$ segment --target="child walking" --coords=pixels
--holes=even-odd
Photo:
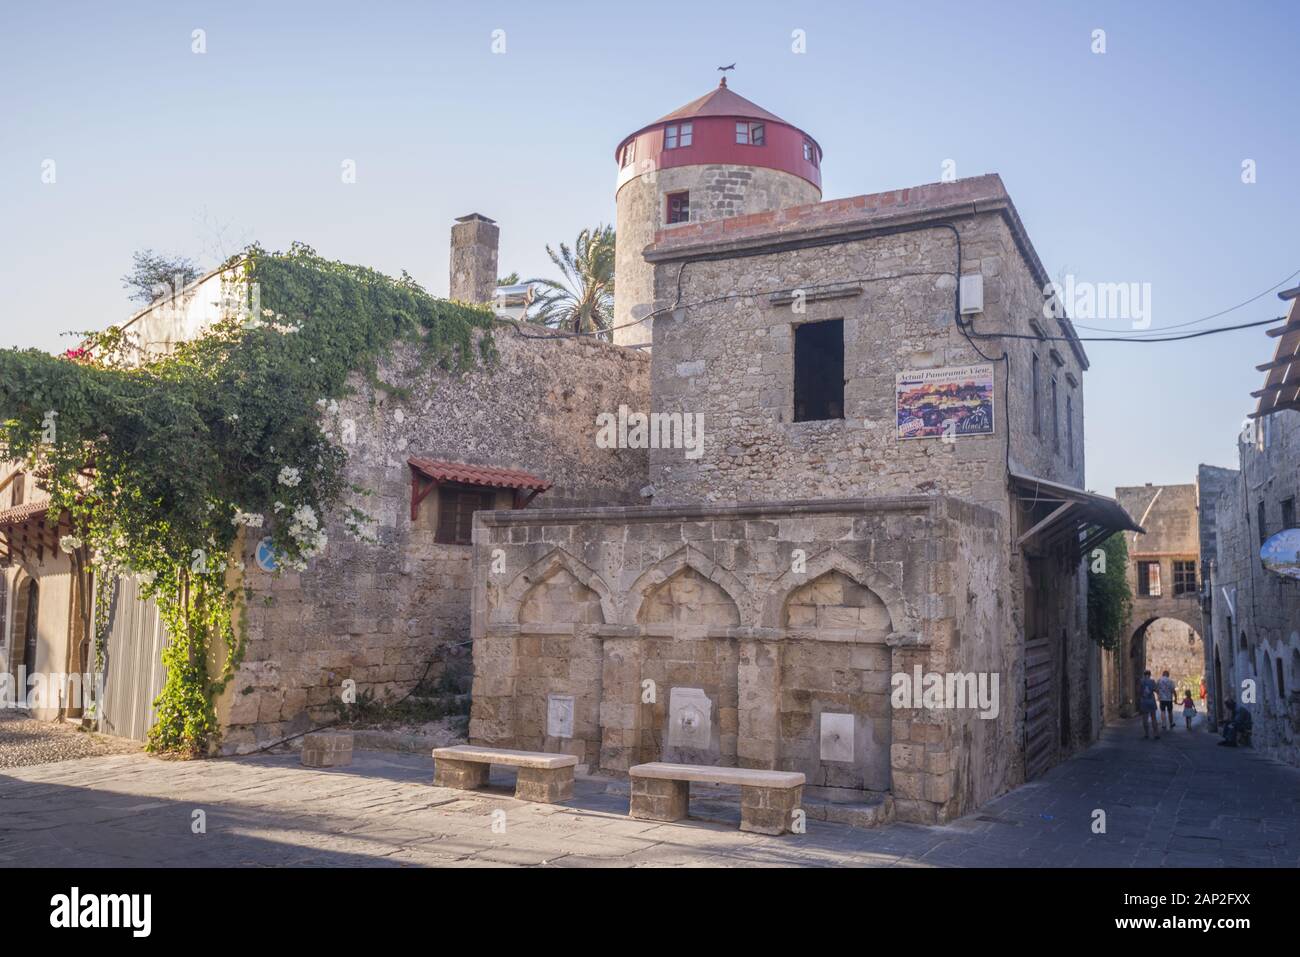
[[[1185,696],[1182,703],[1184,717],[1187,730],[1191,730],[1193,719],[1196,713],[1196,708],[1190,689],[1185,689]]]

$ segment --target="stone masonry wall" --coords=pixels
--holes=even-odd
[[[1242,469],[1233,481],[1227,482],[1215,506],[1216,548],[1212,586],[1213,648],[1209,655],[1211,676],[1218,672],[1222,679],[1214,709],[1221,709],[1221,699],[1230,695],[1242,702],[1248,692],[1253,694],[1254,744],[1266,754],[1300,766],[1300,582],[1265,571],[1259,558],[1262,539],[1282,531],[1282,502],[1300,500],[1300,413],[1288,411],[1271,415],[1256,435],[1244,437],[1238,444]],[[1263,529],[1259,523],[1259,503],[1264,507]]]
[[[812,183],[792,174],[760,167],[709,164],[666,168],[645,173],[626,182],[616,194],[617,229],[616,271],[618,277],[614,326],[627,326],[615,331],[615,341],[621,345],[650,344],[653,319],[638,325],[626,325],[654,310],[654,269],[643,257],[643,250],[655,240],[655,232],[666,227],[666,195],[685,190],[690,191],[690,221],[699,222],[816,202],[821,193]]]
[[[893,707],[889,679],[897,673],[945,671],[965,662],[1004,672],[1008,662],[1009,611],[997,594],[1006,590],[1004,540],[990,511],[935,495],[849,501],[481,513],[476,516],[473,632],[475,669],[470,739],[480,744],[573,753],[589,770],[620,774],[638,762],[661,760],[804,771],[811,793],[829,796],[890,792],[902,820],[942,821],[1016,783],[1008,759],[995,753],[996,725],[1014,724],[1017,697],[1003,685],[1000,719],[972,729],[964,715],[920,707]],[[986,758],[960,759],[956,734],[977,742]]]
[[[507,323],[495,331],[500,360],[496,369],[477,369],[459,378],[427,368],[414,353],[398,353],[383,371],[383,380],[403,383],[411,391],[408,398],[375,393],[358,380],[356,395],[340,405],[335,430],[341,438],[350,419],[356,440],[349,447],[348,479],[371,493],[354,501],[375,520],[375,545],[351,540],[336,521],[329,524],[329,546],[304,573],[267,574],[254,563],[250,540],[246,563],[254,598],[248,603],[247,650],[240,672],[218,704],[228,751],[246,750],[303,730],[328,714],[345,678],[378,696],[406,694],[422,676],[436,682],[446,670],[468,690],[471,546],[436,543],[429,513],[437,507],[434,495],[424,500],[418,522],[410,518],[410,456],[524,469],[556,483],[534,501],[534,506],[584,506],[639,502],[647,464],[644,451],[597,448],[595,416],[624,404],[641,409],[648,405],[647,357],[599,342],[569,339],[526,340]],[[498,507],[508,507],[509,494],[498,498]]]

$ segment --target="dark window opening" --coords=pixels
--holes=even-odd
[[[1295,498],[1289,498],[1281,502],[1282,522],[1283,529],[1290,529],[1296,527],[1295,512]]]
[[[1240,634],[1240,650],[1248,650],[1248,642],[1246,633],[1243,630]]]
[[[736,143],[761,147],[765,142],[765,130],[764,123],[736,122]]]
[[[1059,410],[1058,395],[1058,386],[1056,378],[1053,376],[1051,384],[1052,416],[1052,431],[1053,445],[1055,452],[1060,450]]]
[[[1032,358],[1032,416],[1033,434],[1041,437],[1040,394],[1039,357],[1035,354]]]
[[[1072,397],[1067,395],[1066,410],[1066,431],[1067,457],[1069,466],[1074,467],[1074,446]]]
[[[843,319],[801,324],[794,329],[794,422],[839,419],[844,418],[844,366]]]
[[[666,222],[670,224],[690,222],[689,207],[689,191],[667,194],[667,203]]]
[[[444,544],[472,544],[472,515],[478,510],[493,510],[495,503],[495,493],[491,490],[476,487],[445,484],[438,487],[438,511],[435,541]]]
[[[1156,561],[1141,561],[1137,563],[1138,583],[1138,594],[1147,597],[1160,597],[1162,593],[1160,563]]]
[[[1197,577],[1196,562],[1193,560],[1173,561],[1174,595],[1195,594],[1197,590]]]
[[[1280,657],[1275,661],[1276,669],[1277,685],[1279,698],[1285,698],[1286,694],[1284,671],[1282,658]]]
[[[1266,515],[1264,502],[1262,500],[1258,503],[1257,512],[1258,536],[1260,544],[1264,543],[1268,536],[1266,530]]]

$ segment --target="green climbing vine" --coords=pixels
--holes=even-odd
[[[51,514],[65,513],[73,531],[62,536],[61,549],[83,555],[104,589],[121,574],[139,575],[145,595],[156,600],[170,637],[163,657],[167,672],[148,746],[155,751],[200,754],[217,739],[214,701],[236,671],[243,651],[237,619],[247,595],[237,554],[242,535],[270,538],[279,568],[300,570],[327,546],[327,516],[336,515],[349,533],[364,535],[367,519],[345,477],[346,450],[338,439],[340,399],[347,397],[352,372],[382,388],[380,360],[401,342],[418,346],[424,365],[456,373],[494,359],[489,310],[433,298],[405,274],[397,280],[366,268],[325,259],[297,243],[285,254],[251,247],[223,267],[223,315],[199,336],[162,352],[140,342],[128,326],[87,334],[82,345],[57,358],[33,349],[0,351],[0,448],[6,458],[22,460],[51,496]],[[107,621],[97,617],[93,630],[101,641]]]

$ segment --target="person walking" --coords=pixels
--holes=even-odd
[[[1142,717],[1144,737],[1148,739],[1152,737],[1150,732],[1154,732],[1154,737],[1157,741],[1160,736],[1159,732],[1160,726],[1157,712],[1156,689],[1156,683],[1151,677],[1151,672],[1146,669],[1139,685],[1139,710]]]
[[[1193,719],[1196,713],[1196,706],[1193,700],[1191,689],[1185,689],[1185,695],[1182,704],[1186,727],[1187,731],[1191,731]]]
[[[1174,727],[1173,716],[1173,706],[1176,693],[1176,684],[1171,680],[1169,670],[1163,670],[1161,678],[1156,682],[1160,709],[1160,720],[1171,733]]]

